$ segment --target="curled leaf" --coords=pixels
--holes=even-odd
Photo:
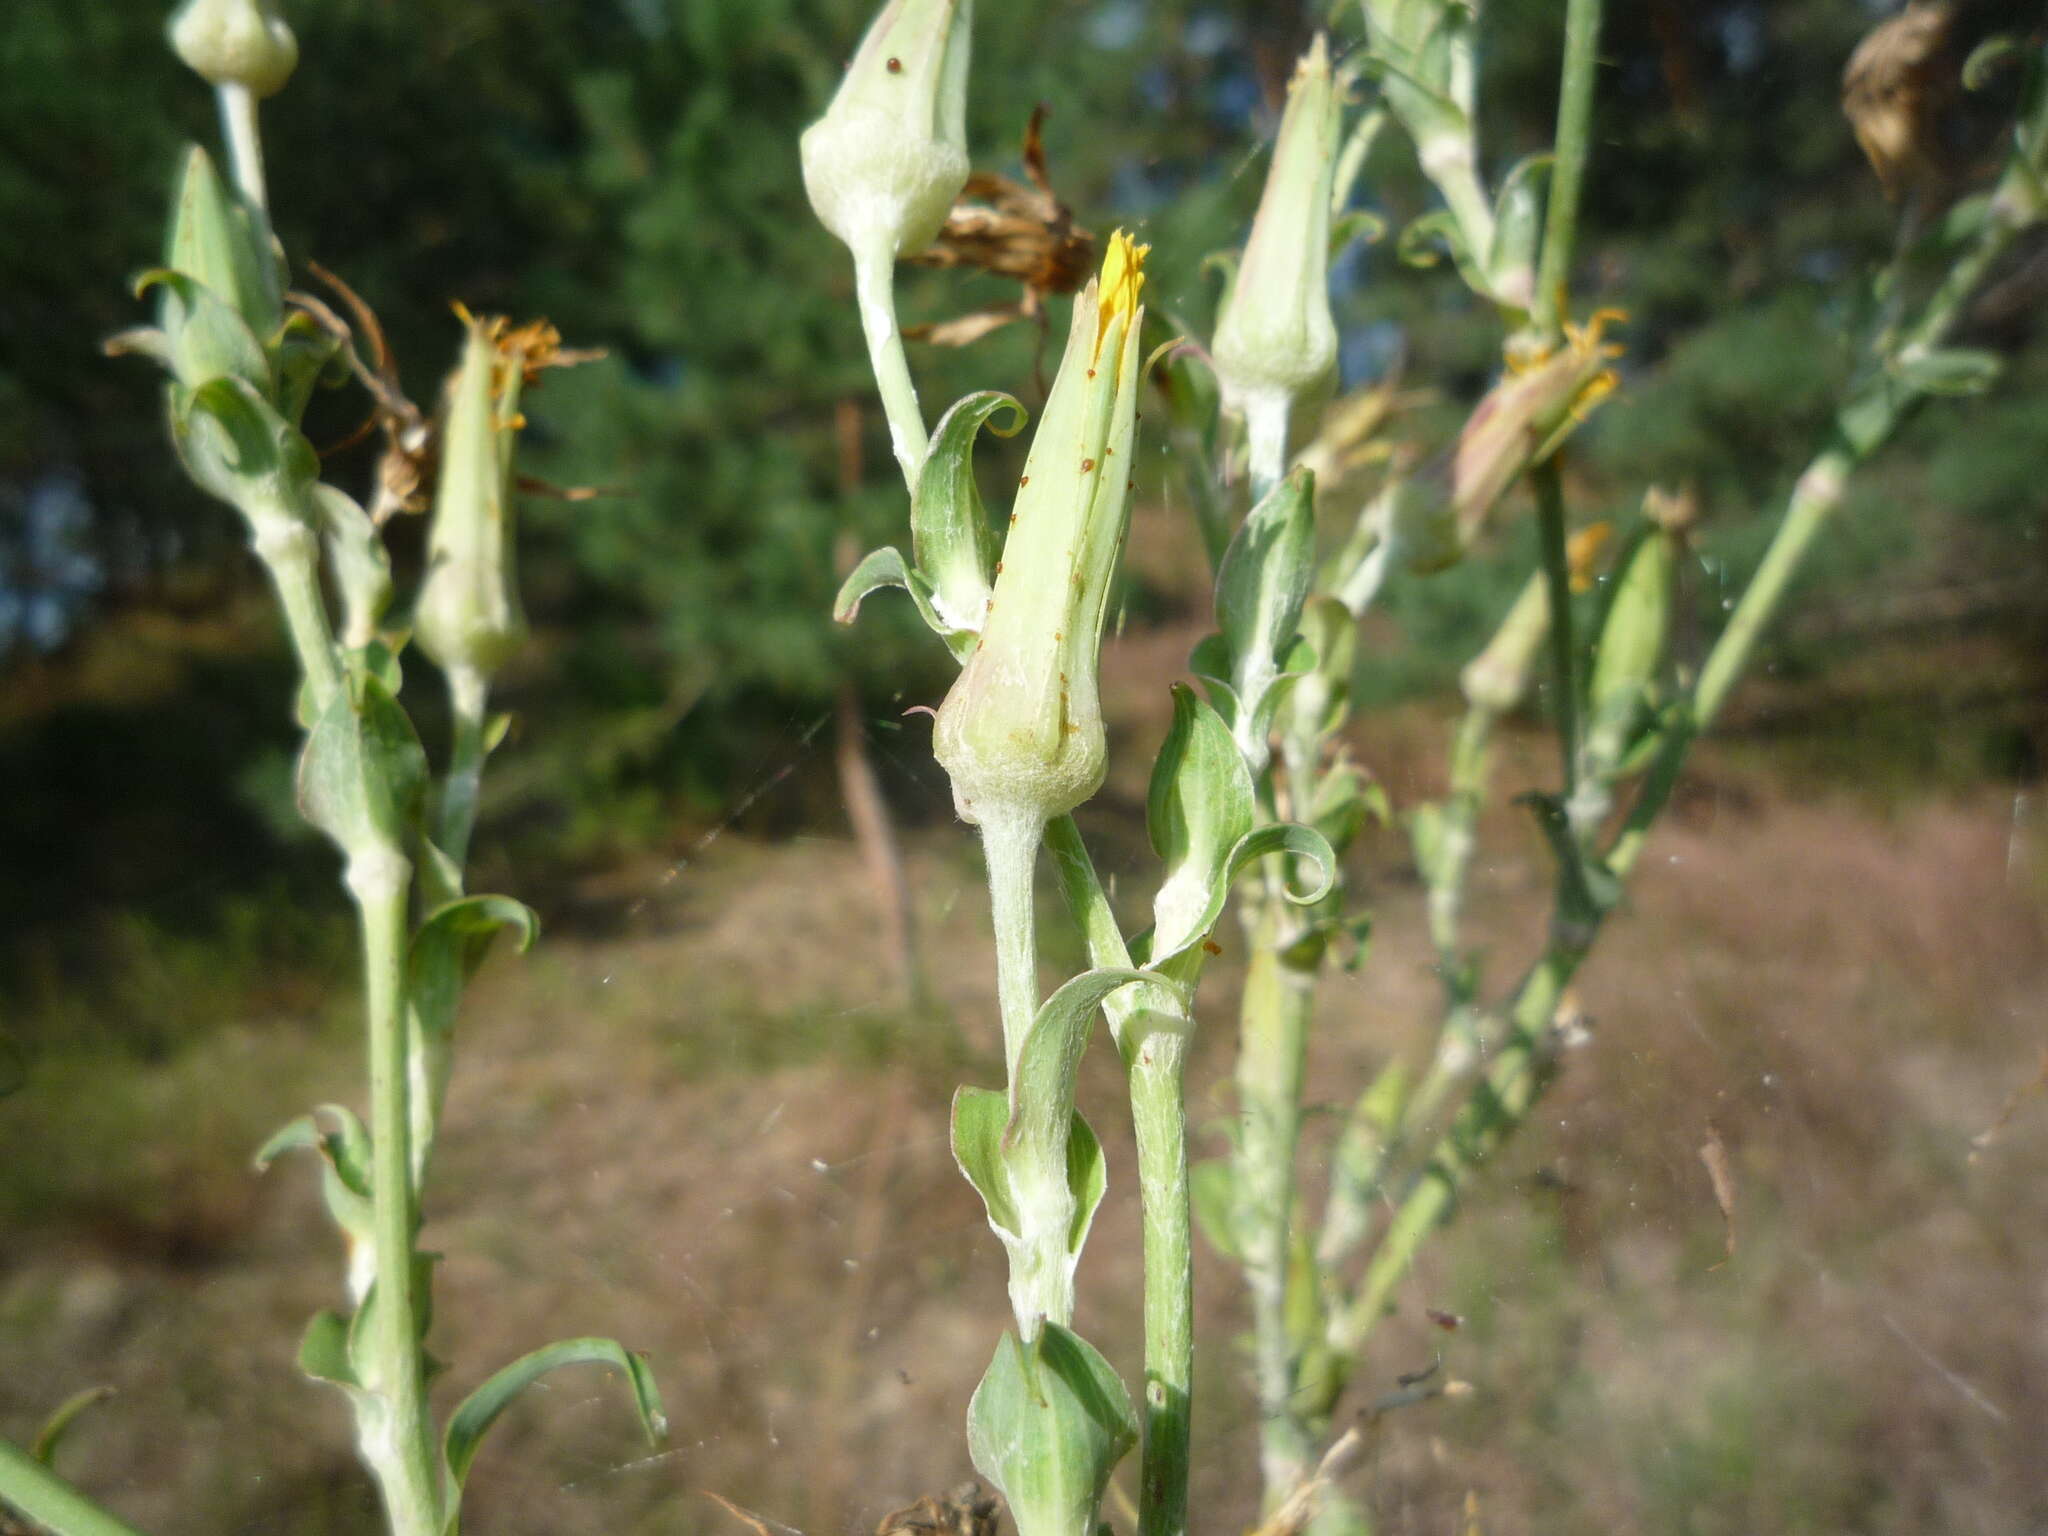
[[[449,1532],[455,1529],[454,1511],[480,1443],[491,1426],[516,1397],[545,1374],[569,1364],[611,1365],[624,1377],[632,1397],[634,1409],[651,1444],[659,1444],[667,1432],[667,1421],[656,1383],[644,1357],[607,1338],[584,1337],[561,1341],[531,1352],[499,1370],[462,1401],[448,1421],[444,1442]]]

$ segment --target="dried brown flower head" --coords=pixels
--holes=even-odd
[[[1955,90],[1960,75],[1949,46],[1956,15],[1953,0],[1914,0],[1902,11],[1872,30],[1854,50],[1844,69],[1842,106],[1859,144],[1890,199],[1935,187],[1944,177],[1935,129],[1936,118]]]

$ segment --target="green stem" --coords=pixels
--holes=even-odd
[[[1889,436],[1917,396],[1884,380],[1843,408],[1834,438],[1803,472],[1769,550],[1701,671],[1687,723],[1671,733],[1605,861],[1615,878],[1628,879],[1677,780],[1690,745],[1713,721],[1752,659],[1759,639],[1775,617],[1808,551],[1842,498],[1848,474]],[[1355,1355],[1383,1311],[1388,1297],[1409,1268],[1423,1239],[1445,1218],[1463,1181],[1525,1117],[1545,1081],[1551,1022],[1564,989],[1589,950],[1600,925],[1597,916],[1572,943],[1555,942],[1524,982],[1511,1008],[1512,1033],[1397,1212],[1351,1305],[1333,1322],[1329,1337],[1343,1354]],[[1934,346],[1944,337],[1987,272],[2009,245],[2014,231],[1995,224],[1951,270],[1910,335],[1907,346]],[[1552,598],[1554,617],[1568,612]]]
[[[1362,113],[1352,127],[1337,158],[1332,180],[1331,209],[1333,216],[1342,215],[1347,209],[1364,163],[1386,122],[1386,111],[1376,107]]]
[[[436,839],[438,845],[458,871],[464,867],[478,809],[482,770],[486,754],[485,735],[488,677],[475,667],[456,665],[447,675],[451,704],[452,739],[449,765],[444,779]]]
[[[1144,1432],[1141,1459],[1139,1536],[1183,1536],[1186,1531],[1194,1354],[1193,1275],[1184,1083],[1187,1034],[1184,1019],[1166,1019],[1164,1027],[1145,1033],[1129,1069],[1129,1088],[1136,1140],[1143,1229],[1145,1353]]]
[[[1193,1264],[1184,1085],[1185,1059],[1193,1024],[1170,989],[1146,985],[1113,992],[1103,1005],[1128,1072],[1142,1208],[1146,1387],[1140,1481],[1139,1536],[1181,1536],[1186,1527],[1193,1379]],[[1129,968],[1131,957],[1075,822],[1064,814],[1049,823],[1044,834],[1067,906],[1084,937],[1093,967]]]
[[[138,1536],[136,1529],[92,1501],[47,1466],[5,1441],[0,1439],[0,1504],[9,1507],[54,1536]]]
[[[1284,391],[1265,391],[1245,401],[1244,408],[1247,432],[1251,505],[1256,507],[1285,474],[1287,437],[1292,401]]]
[[[1461,961],[1459,946],[1461,917],[1471,860],[1476,844],[1476,825],[1490,776],[1492,731],[1498,715],[1488,707],[1469,706],[1455,735],[1451,753],[1449,791],[1442,808],[1436,867],[1431,870],[1427,898],[1429,929],[1447,987],[1451,986]]]
[[[1017,1231],[1007,1244],[1010,1262],[1009,1292],[1021,1336],[1029,1342],[1044,1321],[1069,1326],[1073,1308],[1072,1264],[1069,1245],[1076,1207],[1068,1169],[1068,1134],[1073,1115],[1074,1084],[1070,1070],[1050,1085],[1028,1086],[1021,1080],[1022,1054],[1038,1008],[1033,874],[1045,823],[1034,813],[1010,814],[982,806],[982,831],[996,942],[999,996],[1012,1120],[1001,1151],[1015,1208]]]
[[[245,506],[252,529],[252,547],[271,577],[285,617],[290,638],[316,714],[324,711],[342,689],[342,668],[318,578],[318,538],[307,521],[283,506]]]
[[[1571,273],[1581,190],[1590,147],[1590,124],[1602,0],[1568,0],[1565,21],[1562,75],[1552,171],[1534,309],[1538,326],[1552,339],[1561,334],[1565,296]]]
[[[440,1536],[440,1487],[437,1452],[426,1392],[422,1343],[426,1302],[414,1253],[418,1219],[413,1190],[404,986],[411,864],[394,846],[373,844],[350,856],[348,882],[362,918],[371,1106],[374,1287],[370,1300],[373,1389],[382,1400],[383,1415],[365,1428],[362,1450],[382,1489],[392,1536]]]
[[[231,82],[217,86],[217,99],[234,180],[246,200],[257,209],[267,211],[267,194],[256,98],[247,86]]]
[[[1004,1040],[1007,1077],[1014,1081],[1023,1044],[1037,1013],[1038,1001],[1033,883],[1037,852],[1044,832],[1035,818],[985,815],[981,828],[989,887],[997,962],[998,999]]]
[[[1422,1242],[1443,1221],[1471,1172],[1487,1159],[1525,1115],[1547,1076],[1553,1017],[1565,986],[1585,954],[1584,947],[1570,949],[1553,947],[1526,978],[1511,1009],[1512,1032],[1452,1126],[1439,1141],[1417,1182],[1400,1204],[1352,1302],[1332,1323],[1328,1335],[1341,1355],[1355,1356],[1384,1312],[1389,1295],[1411,1267]]]
[[[1286,942],[1276,901],[1269,897],[1255,928],[1241,1008],[1237,1077],[1240,1123],[1235,1159],[1233,1223],[1252,1309],[1254,1374],[1260,1419],[1262,1484],[1268,1513],[1311,1469],[1312,1442],[1294,1401],[1296,1357],[1287,1324],[1286,1298],[1305,1047],[1314,1002],[1315,972],[1289,965],[1282,955]]]
[[[1438,190],[1462,234],[1475,268],[1483,273],[1493,248],[1496,230],[1492,206],[1478,176],[1472,130],[1468,124],[1456,132],[1442,132],[1417,141],[1417,162]]]
[[[1550,617],[1548,631],[1556,720],[1562,760],[1564,798],[1569,801],[1576,790],[1579,764],[1579,715],[1577,674],[1574,647],[1565,511],[1558,463],[1555,454],[1531,472],[1538,505],[1538,529]]]
[[[896,316],[893,282],[894,254],[885,244],[871,244],[854,250],[856,295],[873,372],[889,426],[893,452],[913,497],[928,448],[928,437]]]
[[[1180,433],[1176,457],[1182,466],[1198,530],[1202,540],[1212,582],[1219,572],[1231,537],[1231,529],[1208,457],[1191,432]]]

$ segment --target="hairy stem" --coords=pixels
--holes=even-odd
[[[217,98],[224,136],[228,147],[233,178],[245,199],[257,209],[267,211],[267,194],[256,98],[247,86],[231,82],[216,86]]]
[[[1244,403],[1247,432],[1251,505],[1256,507],[1285,474],[1286,448],[1291,407],[1290,397],[1282,391],[1262,391]]]
[[[1296,1363],[1287,1325],[1286,1296],[1304,1058],[1317,974],[1287,963],[1278,902],[1269,896],[1256,926],[1241,1008],[1237,1079],[1240,1121],[1235,1160],[1233,1225],[1250,1298],[1253,1323],[1254,1376],[1260,1417],[1262,1486],[1268,1511],[1304,1477],[1312,1465],[1312,1443],[1294,1402]]]
[[[893,281],[894,259],[891,249],[871,242],[854,250],[856,295],[873,372],[889,426],[892,450],[913,496],[928,448],[928,437],[896,316]]]
[[[1145,1033],[1129,1066],[1129,1090],[1136,1138],[1143,1227],[1145,1358],[1144,1429],[1141,1462],[1139,1536],[1183,1536],[1186,1530],[1194,1351],[1191,1238],[1184,1085],[1187,1037],[1182,1019]],[[1135,1028],[1144,1029],[1145,1015],[1140,1015]]]

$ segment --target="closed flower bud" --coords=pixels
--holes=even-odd
[[[1097,658],[1107,601],[1126,525],[1140,353],[1142,263],[1146,250],[1120,231],[1112,237],[1100,278],[1077,298],[1063,360],[1027,457],[989,607],[977,645],[938,713],[933,750],[951,777],[957,810],[970,823],[1047,821],[1087,800],[1100,785],[1106,768],[1106,742],[1098,695]]]
[[[296,66],[299,50],[291,29],[278,12],[275,0],[189,0],[172,17],[168,30],[171,45],[182,61],[215,86],[241,86],[260,99],[273,95],[284,86]]]
[[[268,245],[267,232],[235,193],[223,182],[206,150],[194,145],[188,151],[175,194],[166,267],[200,285],[241,319],[258,342],[270,336],[283,318],[277,264]],[[181,344],[172,313],[182,302],[173,291],[167,298],[164,325],[174,347]]]
[[[806,191],[822,223],[857,253],[879,247],[886,256],[914,254],[932,241],[966,182],[969,168],[965,139],[965,103],[973,0],[889,0],[867,33],[827,111],[801,138],[801,160]]]
[[[464,314],[467,336],[461,362],[449,385],[442,435],[440,470],[429,537],[428,568],[415,612],[415,630],[422,649],[446,672],[494,673],[523,640],[526,630],[515,581],[511,462],[525,357],[516,341],[534,332],[508,333],[503,318],[475,319]]]
[[[1327,275],[1331,222],[1330,204],[1340,115],[1325,39],[1320,34],[1295,71],[1270,168],[1243,261],[1220,317],[1211,349],[1226,401],[1241,411],[1260,397],[1290,401],[1328,377],[1336,366],[1336,331],[1329,304]]]
[[[1482,652],[1461,671],[1461,687],[1470,706],[1500,715],[1518,707],[1527,693],[1551,619],[1545,578],[1540,572],[1528,580],[1512,608]]]

